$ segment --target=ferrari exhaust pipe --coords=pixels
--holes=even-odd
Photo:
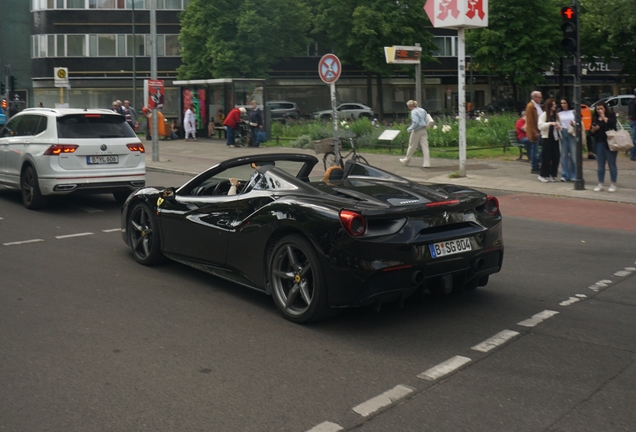
[[[421,271],[416,271],[414,272],[413,272],[410,279],[413,284],[417,285],[421,285],[424,281],[424,273]]]

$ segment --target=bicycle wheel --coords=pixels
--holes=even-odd
[[[324,168],[326,171],[329,167],[337,165],[336,164],[336,157],[334,152],[326,152],[323,158]],[[341,158],[340,162],[340,166],[343,167],[343,162]]]
[[[368,161],[362,156],[358,154],[356,154],[355,156],[354,154],[353,160],[357,162],[364,163],[362,164],[370,165]]]

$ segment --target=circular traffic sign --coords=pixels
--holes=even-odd
[[[58,78],[62,79],[66,78],[66,70],[62,68],[60,68],[57,72],[57,74]]]
[[[339,79],[341,72],[341,65],[340,61],[336,55],[332,54],[326,54],[320,60],[318,69],[320,77],[325,83],[330,84],[335,82]]]

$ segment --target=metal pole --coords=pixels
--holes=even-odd
[[[421,80],[421,58],[420,56],[420,60],[416,65],[416,72],[415,70],[416,78],[415,76],[416,89],[415,100],[418,101],[418,102],[420,106],[424,106],[422,97]],[[421,43],[415,43],[415,46],[419,47]]]
[[[7,123],[10,118],[10,101],[9,97],[10,91],[10,82],[11,66],[9,65],[5,65],[5,95],[3,95],[4,98],[7,103],[7,108],[5,114]]]
[[[336,166],[340,165],[339,139],[338,138],[338,120],[336,106],[336,94],[335,83],[333,82],[328,85],[330,85],[330,89],[332,109],[332,115],[334,127],[334,138],[333,143],[335,156]]]
[[[576,67],[576,71],[574,79],[574,104],[575,108],[576,136],[577,143],[576,148],[576,178],[574,181],[574,190],[585,190],[585,182],[583,178],[582,134],[586,132],[582,124],[581,109],[581,64],[580,55],[579,6],[579,0],[574,0],[574,6],[576,17],[576,51],[574,60]]]
[[[458,93],[459,115],[459,170],[461,178],[466,176],[466,118],[465,83],[465,29],[460,27],[458,30]]]
[[[134,42],[133,45],[132,59],[133,79],[133,88],[132,103],[132,107],[136,109],[138,113],[140,111],[136,104],[136,47]],[[135,7],[135,0],[131,0],[132,6],[132,28],[133,42],[136,38]]]
[[[157,74],[157,51],[156,16],[156,2],[151,0],[150,19],[151,38],[150,42],[151,54],[151,79],[155,80],[158,79]],[[158,111],[155,105],[152,110],[152,161],[159,161],[158,125],[159,120],[158,117]]]

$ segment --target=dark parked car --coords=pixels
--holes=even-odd
[[[146,265],[158,264],[166,257],[271,295],[284,317],[295,322],[308,322],[325,318],[339,308],[372,305],[382,302],[399,301],[424,288],[440,294],[454,290],[471,290],[487,284],[489,275],[501,270],[503,259],[502,221],[497,199],[466,187],[450,185],[421,185],[368,165],[348,161],[344,168],[331,167],[323,177],[314,180],[309,177],[319,159],[310,155],[271,154],[234,158],[215,165],[178,188],[148,187],[133,193],[123,206],[121,217],[122,235],[137,262]]]

